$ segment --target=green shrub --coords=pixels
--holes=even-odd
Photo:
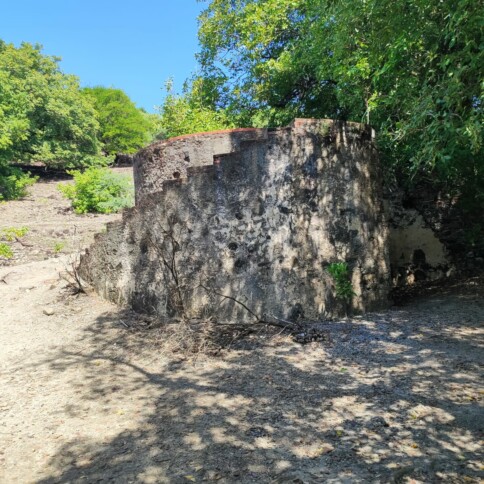
[[[0,258],[11,259],[13,256],[13,252],[11,248],[8,244],[1,242],[0,243]]]
[[[27,188],[32,185],[37,181],[38,177],[31,177],[29,173],[24,172],[18,168],[0,164],[0,200],[11,200],[21,198],[27,195]]]
[[[22,227],[18,228],[14,227],[8,227],[4,229],[3,228],[1,232],[0,233],[1,238],[8,241],[13,241],[17,238],[19,238],[23,237],[29,232],[29,228],[27,227]]]
[[[327,269],[329,273],[332,277],[335,284],[336,291],[336,295],[342,299],[349,301],[355,293],[352,288],[352,284],[350,280],[350,273],[349,269],[348,264],[344,262],[338,263],[330,263]]]
[[[60,191],[71,201],[75,212],[81,214],[89,212],[105,213],[114,213],[133,205],[134,199],[134,191],[132,182],[129,176],[117,174],[106,168],[101,168],[91,167],[82,172],[78,170],[74,170],[69,172],[74,178],[74,183],[61,185],[59,187]]]
[[[66,244],[65,242],[56,242],[53,247],[53,250],[55,254],[57,254],[61,252],[64,248]]]

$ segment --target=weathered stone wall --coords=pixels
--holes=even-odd
[[[167,180],[183,178],[187,178],[187,170],[194,167],[212,165],[215,156],[237,152],[242,142],[254,140],[267,140],[267,129],[241,128],[237,129],[187,135],[173,138],[153,144],[138,152],[134,159],[133,167],[135,184],[135,198],[138,204],[145,197],[163,189],[163,183]]]
[[[342,307],[335,297],[334,288],[326,270],[328,263],[344,261],[350,265],[354,294],[352,305],[355,310],[366,311],[387,305],[390,280],[388,249],[388,232],[381,194],[381,177],[371,129],[362,125],[321,120],[296,120],[291,128],[271,130],[251,130],[204,134],[155,144],[137,154],[135,163],[137,203],[135,208],[124,213],[123,221],[109,225],[106,233],[98,236],[95,243],[82,259],[80,269],[82,276],[87,279],[108,299],[168,318],[181,312],[191,317],[213,316],[223,321],[238,321],[252,319],[250,312],[284,319],[302,317],[316,319],[341,312]]]
[[[424,284],[453,277],[467,277],[482,274],[484,269],[484,227],[481,222],[483,214],[474,208],[470,213],[463,194],[442,184],[422,181],[411,187],[399,187],[395,180],[391,182],[387,180],[384,187],[384,197],[389,220],[389,229],[390,257],[392,272],[392,281],[394,286],[412,285],[416,283]]]
[[[453,277],[466,277],[482,274],[484,270],[484,226],[482,222],[482,213],[474,207],[470,212],[463,193],[459,193],[455,188],[430,182],[422,182],[406,189],[393,187],[390,193],[384,194],[389,203],[388,207],[392,258],[392,268],[396,285],[411,284],[415,282],[426,282]]]
[[[430,282],[444,278],[452,274],[454,270],[449,251],[445,245],[439,238],[435,227],[429,224],[417,207],[409,206],[404,191],[394,183],[384,186],[384,201],[389,222],[389,250],[392,275],[392,285],[396,287],[401,286],[410,286],[418,282]]]

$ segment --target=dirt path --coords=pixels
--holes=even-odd
[[[94,296],[67,297],[57,273],[63,269],[64,257],[0,270],[0,340],[1,482],[192,482],[217,480],[223,482],[386,482],[411,477],[419,482],[477,482],[483,464],[478,454],[484,417],[478,403],[483,395],[480,374],[483,308],[482,292],[471,286],[463,293],[447,295],[370,317],[326,324],[333,337],[332,343],[314,343],[303,347],[281,337],[267,342],[250,341],[220,357],[189,362],[168,362],[159,356],[156,331],[127,331],[125,315]]]
[[[361,318],[320,324],[331,334],[331,341],[301,346],[282,336],[267,339],[259,334],[217,357],[200,357],[195,360],[169,360],[160,355],[160,330],[130,330],[131,316],[94,296],[70,296],[58,274],[68,262],[67,256],[0,268],[0,483],[149,482],[302,483],[435,482],[478,483],[483,476],[482,433],[484,426],[482,372],[482,354],[484,307],[483,287],[471,282],[410,305]]]
[[[22,238],[20,242],[14,241],[10,244],[15,256],[10,260],[0,259],[0,266],[9,265],[16,265],[37,260],[44,260],[53,256],[71,253],[88,245],[92,242],[94,234],[104,229],[106,223],[120,218],[120,214],[88,214],[80,216],[74,213],[70,207],[70,201],[64,198],[57,187],[60,183],[70,183],[66,181],[60,182],[53,180],[41,180],[29,189],[29,195],[22,200],[0,203],[0,236],[3,229],[27,227],[28,231],[26,236]],[[116,168],[112,171],[128,175],[132,174],[132,168]]]

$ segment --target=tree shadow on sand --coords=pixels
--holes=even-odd
[[[454,296],[345,321],[320,323],[332,336],[332,342],[301,346],[282,337],[265,340],[258,336],[216,358],[200,358],[196,363],[184,361],[160,363],[147,331],[141,336],[122,329],[113,333],[112,326],[119,324],[122,313],[105,315],[84,333],[81,352],[66,350],[40,363],[60,372],[77,367],[80,399],[88,401],[115,400],[120,393],[130,398],[130,409],[140,409],[134,428],[119,429],[114,438],[74,439],[61,447],[49,464],[50,476],[39,481],[44,484],[75,482],[194,482],[202,481],[237,482],[404,482],[408,478],[421,479],[425,482],[478,482],[482,465],[479,461],[479,440],[483,427],[483,413],[479,406],[479,363],[483,308],[477,297]]]

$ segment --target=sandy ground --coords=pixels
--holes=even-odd
[[[160,351],[163,335],[158,329],[139,329],[134,316],[92,295],[72,295],[59,275],[69,264],[69,255],[23,263],[27,254],[14,265],[0,268],[0,483],[149,482],[257,482],[292,483],[483,482],[482,433],[484,426],[482,368],[484,287],[475,280],[388,311],[352,319],[321,323],[332,340],[301,346],[286,336],[257,334],[215,357],[169,358]],[[104,219],[92,218],[94,225]]]
[[[78,251],[92,242],[94,234],[104,229],[106,223],[120,218],[120,214],[88,214],[80,216],[74,213],[70,207],[70,201],[64,198],[57,187],[61,183],[70,183],[70,181],[57,182],[50,180],[41,180],[30,188],[28,196],[21,200],[0,203],[0,235],[3,229],[24,227],[28,229],[27,235],[18,241],[13,241],[12,246],[14,257],[8,261],[0,258],[0,265],[15,265],[36,260],[43,260],[47,258]],[[114,168],[115,172],[127,175],[132,174],[132,168]]]

